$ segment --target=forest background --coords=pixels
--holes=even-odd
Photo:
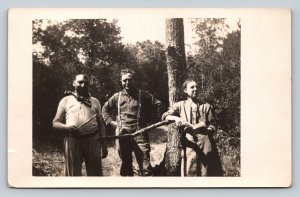
[[[33,175],[56,176],[63,175],[63,164],[64,160],[62,155],[63,134],[52,130],[52,121],[56,111],[58,103],[63,96],[64,90],[73,90],[72,83],[74,76],[79,73],[86,73],[90,78],[90,93],[99,100],[102,106],[110,96],[121,89],[119,71],[123,68],[130,68],[136,71],[138,84],[141,88],[149,91],[158,99],[162,101],[165,111],[168,106],[168,80],[165,49],[164,44],[158,41],[142,40],[135,43],[125,43],[121,35],[122,29],[119,25],[118,20],[96,19],[76,19],[61,21],[45,20],[34,20],[32,24],[33,66]],[[241,26],[240,21],[236,19],[236,28],[232,29],[226,19],[218,18],[207,18],[205,19],[183,19],[190,23],[194,36],[191,42],[186,43],[186,58],[188,77],[196,80],[200,87],[199,101],[211,103],[214,107],[217,124],[217,131],[215,135],[223,169],[225,176],[240,176],[240,68]],[[157,164],[163,155],[166,137],[164,128],[159,128],[150,133],[152,156],[151,161],[153,165]],[[118,157],[113,142],[110,142],[109,155],[103,162],[104,174],[108,176],[118,176],[118,169],[120,161]],[[113,130],[108,130],[108,135],[113,135]]]

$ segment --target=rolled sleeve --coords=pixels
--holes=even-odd
[[[65,114],[66,114],[65,110],[66,100],[67,102],[66,98],[63,98],[59,103],[56,114],[52,122],[53,123],[57,122],[64,123],[65,123]]]
[[[180,107],[179,103],[175,103],[167,112],[163,113],[162,118],[162,120],[165,120],[168,115],[180,116],[180,115],[179,111]]]

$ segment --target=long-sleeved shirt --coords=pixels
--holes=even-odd
[[[161,103],[159,100],[155,99],[153,95],[146,91],[140,89],[141,95],[139,104],[139,90],[134,91],[130,94],[125,90],[123,90],[114,94],[104,105],[102,111],[103,116],[104,120],[107,125],[113,120],[115,120],[118,115],[118,105],[120,106],[120,120],[122,125],[131,126],[137,125],[137,123],[139,127],[146,127],[149,123],[159,120]],[[119,105],[118,101],[120,102]]]

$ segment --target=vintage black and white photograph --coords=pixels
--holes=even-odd
[[[33,114],[32,125],[33,149],[32,172],[33,176],[241,176],[240,161],[240,54],[242,21],[238,18],[160,18],[151,20],[133,19],[127,20],[117,19],[71,19],[60,21],[48,19],[36,19],[32,21],[33,69]]]
[[[10,52],[9,96],[14,98],[9,106],[9,178],[14,186],[59,187],[207,187],[290,186],[291,151],[289,147],[291,131],[289,106],[290,86],[290,11],[283,9],[88,9],[13,9],[10,14],[10,48],[16,50],[16,46],[22,46],[16,58]],[[284,168],[275,179],[269,180],[279,168]],[[15,162],[24,160],[24,166],[17,166]],[[18,16],[25,15],[22,23],[18,23]],[[273,148],[279,141],[283,142],[280,148]],[[282,158],[279,162],[275,155],[281,152]],[[279,103],[287,107],[274,109]],[[21,139],[21,132],[27,133],[25,138]],[[18,124],[12,124],[13,116],[16,123],[20,119]],[[275,126],[279,118],[282,124]],[[25,115],[26,109],[33,113]],[[271,167],[264,161],[271,161]],[[258,20],[264,17],[264,22]]]

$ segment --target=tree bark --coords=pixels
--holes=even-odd
[[[184,40],[184,33],[183,18],[172,18],[170,19],[166,19],[166,41],[167,45],[166,54],[167,65],[168,75],[169,99],[169,105],[171,106],[180,99],[180,90],[181,85],[185,79],[187,74],[186,67],[186,62]],[[167,176],[180,176],[181,150],[182,150],[181,141],[182,137],[178,127],[173,123],[168,126],[168,141],[164,158],[164,164]]]
[[[181,85],[185,79],[187,74],[186,69],[186,59],[185,54],[184,37],[184,33],[183,18],[172,18],[170,19],[166,19],[166,42],[167,46],[166,53],[167,66],[168,76],[169,98],[169,105],[172,106],[176,102],[177,102],[180,97],[180,89]]]
[[[166,173],[167,176],[180,176],[180,170],[181,152],[181,146],[180,141],[181,143],[181,136],[179,130],[179,128],[174,124],[176,123],[173,123],[168,126],[168,142],[166,146],[166,149],[164,157]]]

